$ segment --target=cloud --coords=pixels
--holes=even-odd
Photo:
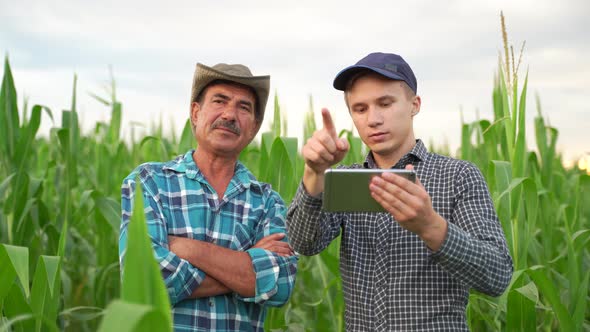
[[[0,51],[10,53],[20,95],[26,94],[35,102],[43,102],[57,110],[69,107],[73,73],[79,74],[80,107],[85,113],[84,120],[91,123],[109,116],[107,110],[87,96],[86,91],[98,91],[109,79],[108,65],[112,65],[126,121],[157,118],[160,113],[180,129],[185,119],[192,75],[196,61],[208,64],[227,62],[248,64],[254,73],[272,75],[271,89],[278,92],[282,108],[287,114],[290,135],[301,136],[303,113],[308,110],[309,94],[313,96],[316,111],[325,106],[333,110],[337,127],[350,129],[351,123],[340,93],[331,87],[332,78],[341,69],[373,51],[399,52],[410,62],[419,79],[419,92],[423,98],[423,109],[416,121],[416,131],[427,140],[442,141],[457,147],[460,133],[460,108],[466,121],[473,121],[478,111],[480,117],[492,118],[491,94],[493,79],[502,45],[498,12],[502,9],[507,19],[509,36],[517,52],[522,41],[527,40],[521,75],[529,68],[529,120],[535,115],[534,93],[541,95],[544,112],[554,124],[564,128],[560,140],[573,155],[582,148],[579,143],[588,140],[580,121],[573,121],[574,117],[589,114],[585,101],[590,92],[590,83],[586,73],[590,72],[587,20],[590,4],[585,0],[549,1],[453,1],[437,2],[421,0],[410,2],[374,1],[365,4],[343,1],[299,1],[290,5],[273,1],[246,2],[240,1],[178,1],[168,4],[152,1],[112,1],[94,2],[61,0],[49,2],[24,0],[16,4],[0,3],[0,20],[4,23],[0,35]]]

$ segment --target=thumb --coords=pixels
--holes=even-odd
[[[338,150],[343,151],[348,151],[349,149],[349,143],[347,139],[345,138],[338,138],[336,142],[336,147],[337,145]]]
[[[265,238],[273,240],[280,240],[284,238],[286,234],[284,233],[274,233],[272,234],[265,237]]]
[[[408,170],[414,170],[414,166],[411,164],[409,164],[405,166],[405,169]],[[417,175],[416,173],[416,181],[415,183],[421,187],[423,187],[423,186],[420,181],[420,180]]]

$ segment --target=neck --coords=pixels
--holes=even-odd
[[[408,153],[412,150],[416,144],[416,141],[413,135],[411,135],[410,139],[407,140],[393,152],[388,154],[377,154],[373,151],[373,157],[378,167],[382,169],[387,169],[392,167],[396,165],[402,157]]]
[[[226,189],[234,174],[236,163],[238,159],[238,156],[230,156],[215,154],[198,147],[193,154],[193,159],[196,164],[205,178],[209,182],[220,198],[222,198]]]

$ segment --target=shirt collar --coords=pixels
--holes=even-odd
[[[204,177],[202,173],[194,161],[193,158],[194,148],[183,155],[181,155],[163,165],[164,170],[168,169],[180,173],[185,173],[187,178],[203,182],[208,182]],[[253,174],[239,161],[237,160],[232,181],[236,181],[236,184],[241,184],[247,187],[254,185],[261,186],[261,183],[257,181]]]
[[[425,160],[428,154],[428,150],[420,139],[417,139],[414,147],[395,164],[392,168],[399,168],[403,169],[406,165],[411,164],[415,165],[417,163]],[[363,164],[363,168],[370,168],[374,169],[378,167],[375,161],[372,151],[370,151],[367,156]]]

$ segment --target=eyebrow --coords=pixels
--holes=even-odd
[[[225,100],[229,100],[230,98],[230,97],[221,93],[217,93],[213,95],[212,98],[220,98]]]
[[[228,96],[222,93],[217,93],[212,96],[214,98],[220,98],[226,101],[230,100],[231,98]],[[242,105],[249,106],[247,107],[253,108],[253,103],[250,101],[242,99],[237,102],[241,105]]]

